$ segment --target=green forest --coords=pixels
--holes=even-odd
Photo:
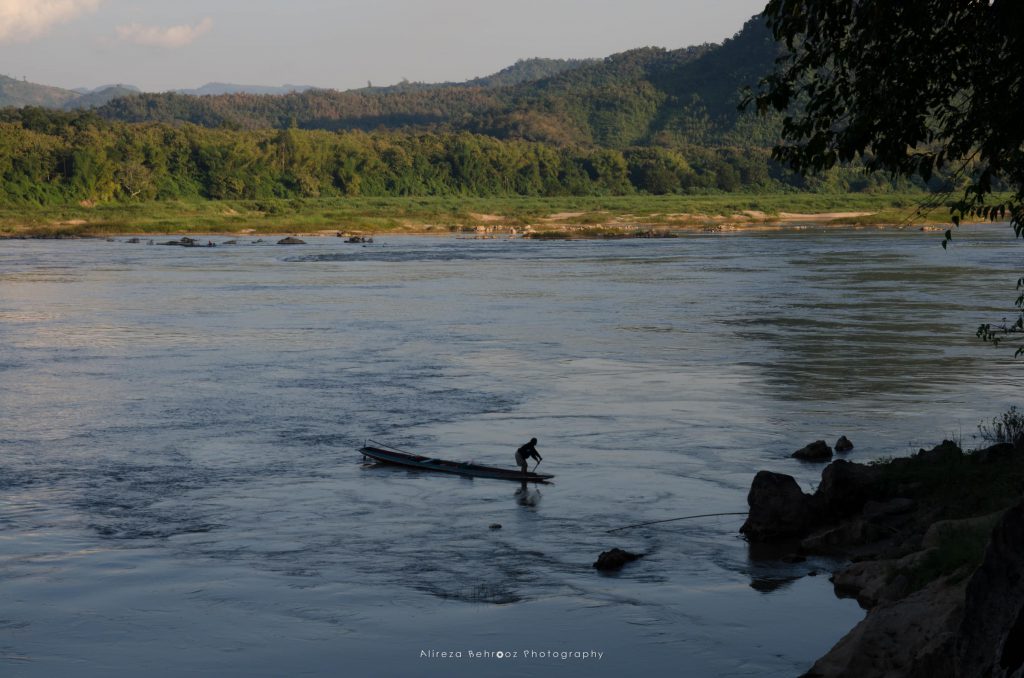
[[[312,90],[281,95],[230,94],[214,96],[174,94],[133,94],[87,110],[62,111],[38,107],[0,109],[0,202],[9,207],[110,202],[394,196],[594,196],[706,194],[720,192],[884,192],[948,187],[940,176],[914,185],[848,165],[808,180],[771,161],[771,147],[779,135],[781,119],[738,110],[742,89],[770,70],[779,49],[760,20],[752,20],[726,43],[671,51],[655,48],[637,49],[600,60],[521,62],[495,75],[459,84],[425,85],[416,83],[349,91]]]

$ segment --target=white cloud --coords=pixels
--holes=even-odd
[[[116,31],[121,40],[141,45],[168,48],[177,48],[189,44],[212,29],[213,25],[212,19],[207,17],[194,26],[182,25],[167,27],[147,26],[139,24],[131,24],[117,27]]]
[[[13,41],[27,41],[39,36],[47,31],[52,25],[69,21],[82,13],[96,10],[103,0],[0,0],[0,42]]]

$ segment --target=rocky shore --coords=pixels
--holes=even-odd
[[[799,563],[809,556],[831,556],[846,564],[830,578],[839,597],[853,597],[868,613],[864,619],[810,668],[805,677],[1020,678],[1024,675],[1024,446],[1002,443],[965,454],[956,443],[946,441],[911,457],[861,464],[839,459],[827,465],[815,493],[805,494],[792,476],[762,470],[756,475],[748,496],[749,515],[741,530],[754,548],[770,544],[783,562]]]

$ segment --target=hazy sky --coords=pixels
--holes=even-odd
[[[497,71],[521,58],[537,56],[557,58],[600,57],[647,44],[672,48],[721,40],[738,32],[744,21],[761,10],[767,0],[459,0],[148,0],[0,0],[0,74],[63,87],[94,86],[113,83],[133,84],[150,91],[199,86],[207,82],[276,85],[287,83],[341,88],[392,84],[404,78],[415,81],[459,81]]]

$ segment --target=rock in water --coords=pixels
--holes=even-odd
[[[305,241],[295,237],[287,237],[282,239],[277,242],[278,245],[301,245],[306,244]]]
[[[853,443],[844,435],[837,440],[834,447],[836,453],[844,453],[849,451],[853,449],[854,447]]]
[[[747,519],[739,531],[753,541],[763,542],[801,536],[807,532],[814,523],[814,514],[811,496],[804,493],[792,476],[762,470],[757,473],[748,494],[748,504],[750,508]]]
[[[643,554],[635,554],[618,548],[614,548],[609,551],[602,552],[592,567],[604,571],[612,571],[621,569],[626,564],[643,557]]]
[[[833,451],[824,440],[818,440],[798,450],[790,456],[794,458],[807,461],[827,461],[831,459],[833,455]]]

